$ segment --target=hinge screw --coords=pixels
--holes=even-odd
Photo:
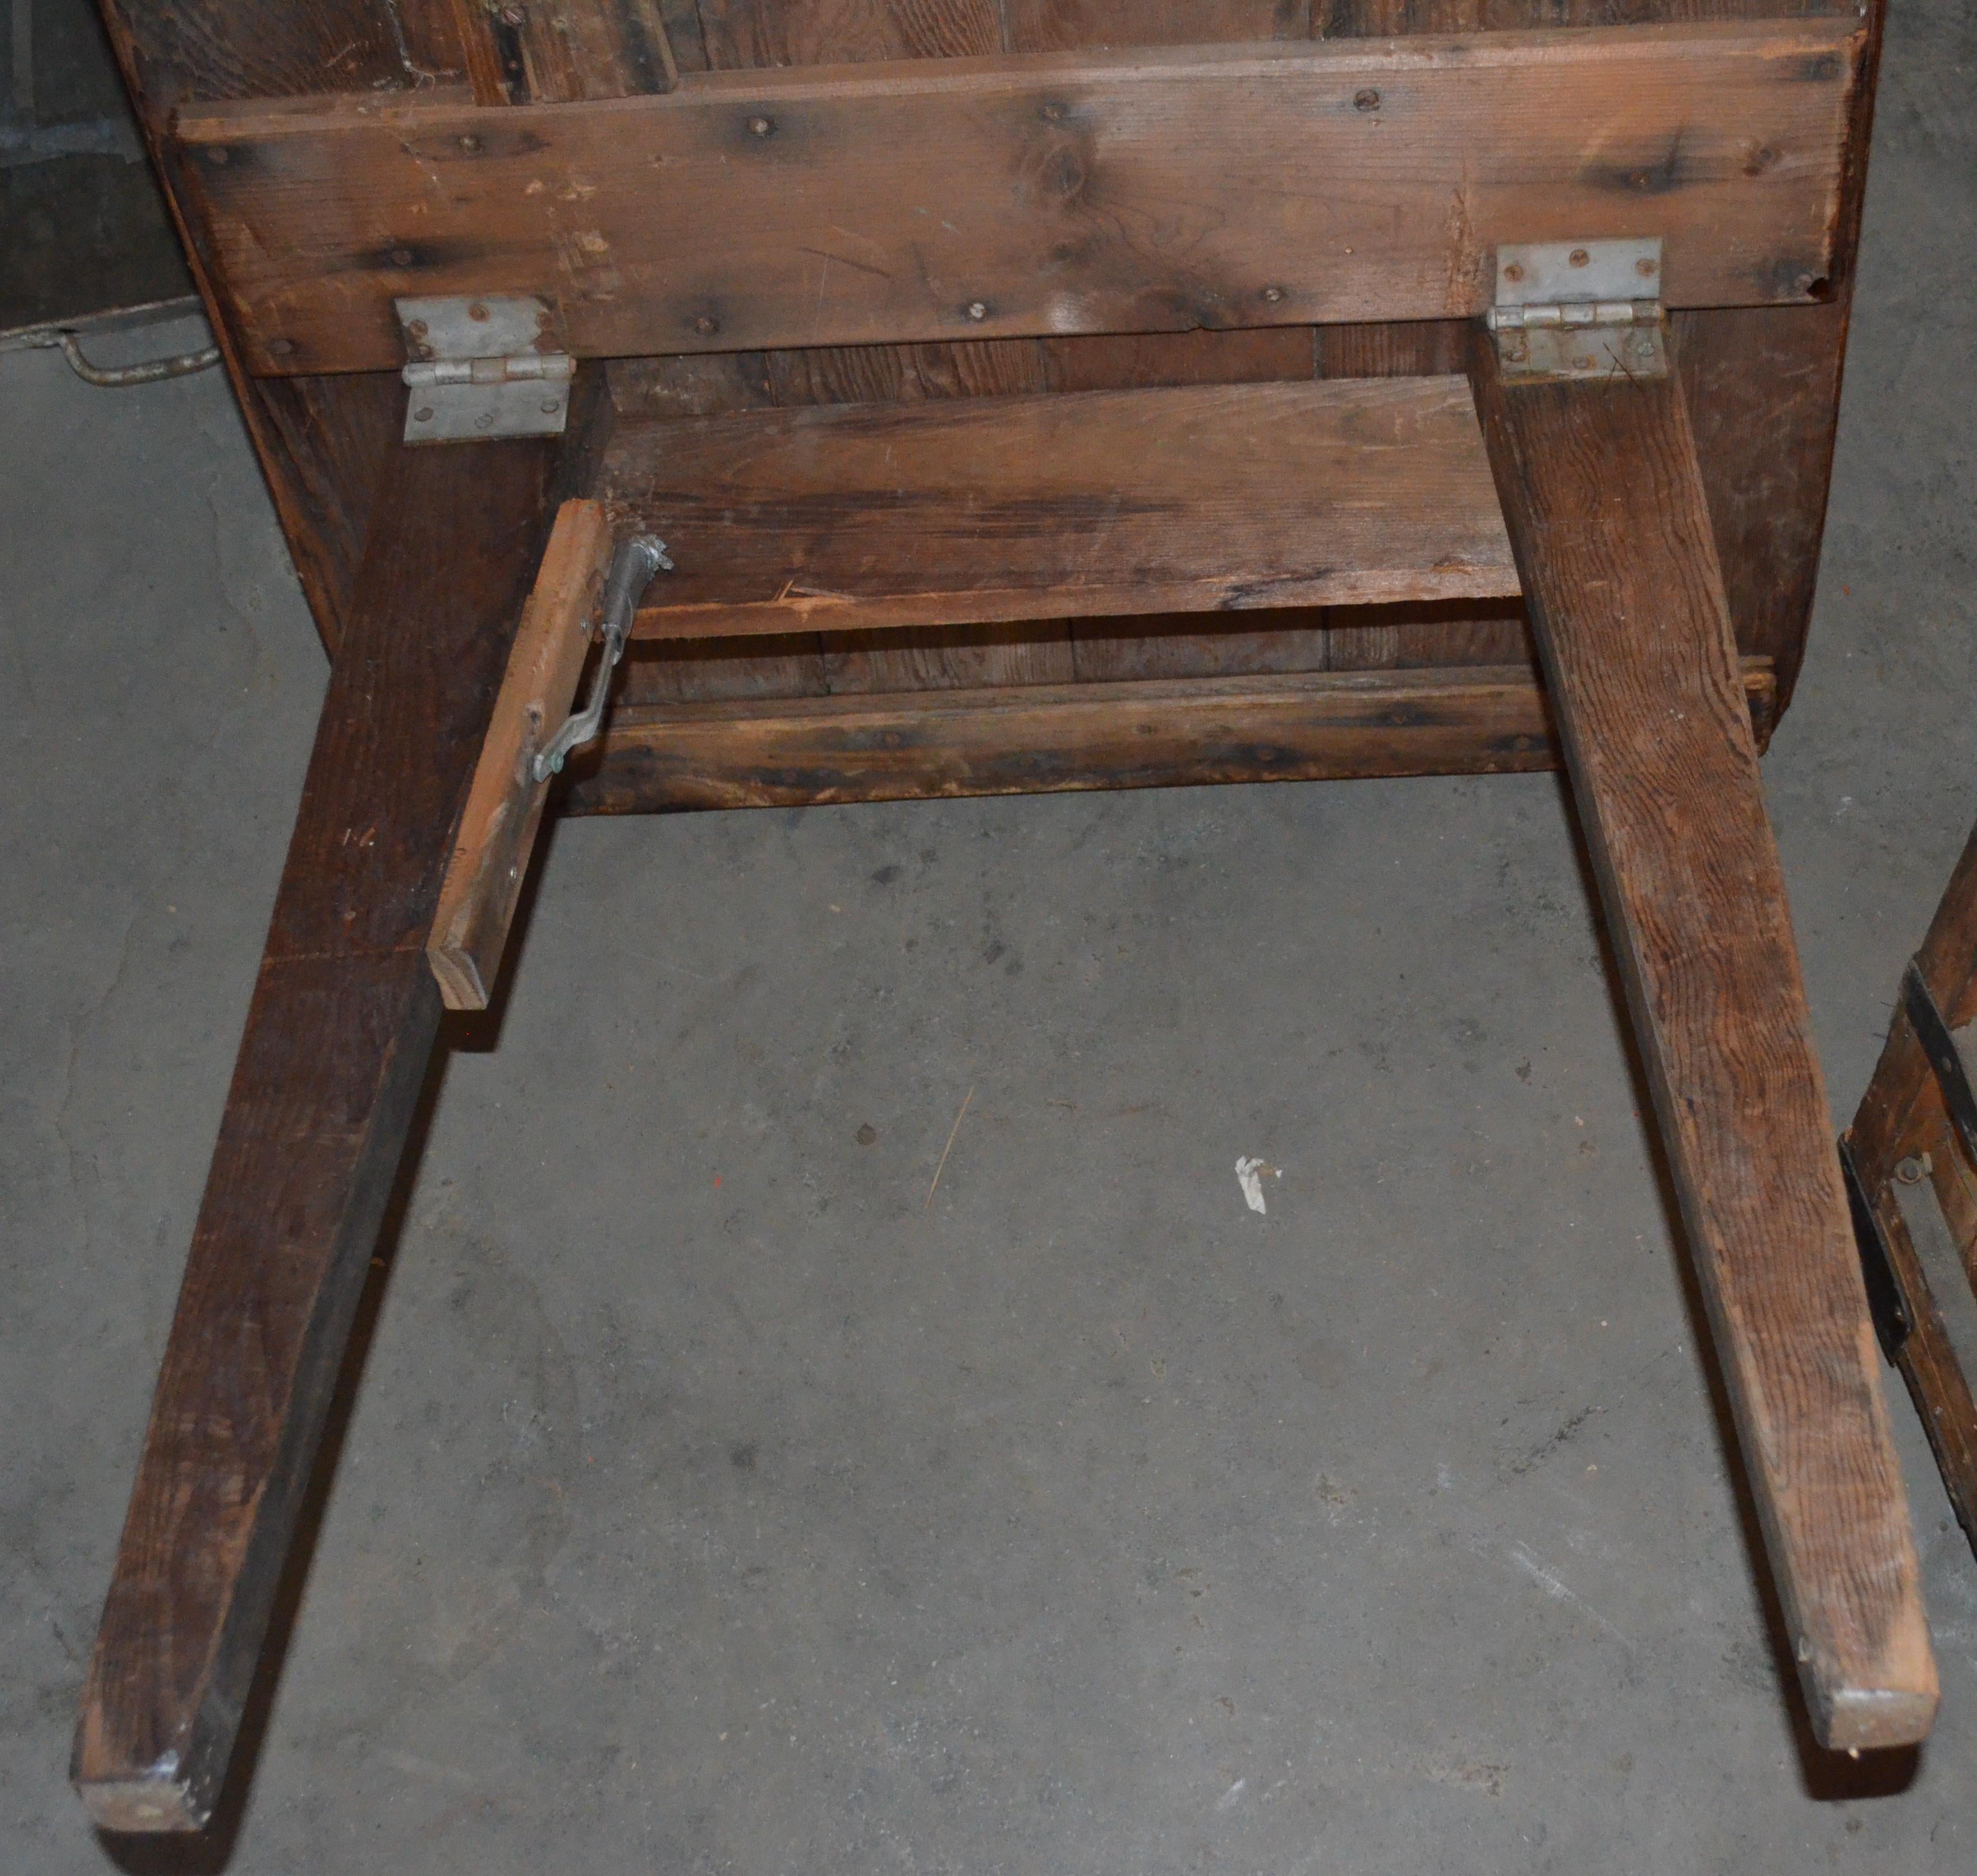
[[[981,322],[987,318],[989,309],[985,303],[979,301],[975,301],[969,304],[966,309],[967,317],[972,321]]]
[[[414,421],[422,423],[431,421],[434,411],[429,408],[421,408],[414,411]]]
[[[702,336],[711,336],[720,331],[718,321],[708,315],[702,315],[697,318],[693,324],[695,332]]]
[[[1381,102],[1381,94],[1375,89],[1361,89],[1355,94],[1353,101],[1355,108],[1362,112],[1370,112],[1378,110]]]
[[[1521,282],[1525,276],[1525,271],[1520,263],[1513,262],[1507,265],[1503,270],[1504,279],[1513,282]]]
[[[1894,1168],[1895,1177],[1903,1184],[1911,1185],[1919,1184],[1924,1177],[1925,1169],[1922,1159],[1911,1156],[1901,1160]]]
[[[1576,248],[1570,251],[1568,258],[1569,265],[1576,268],[1586,266],[1589,263],[1589,254],[1585,248]]]
[[[757,116],[750,120],[748,128],[751,134],[759,138],[765,138],[771,134],[774,128],[774,122],[767,117]]]
[[[1281,287],[1272,285],[1263,289],[1261,297],[1267,303],[1273,305],[1281,302],[1285,296],[1284,291]]]
[[[1653,258],[1644,256],[1635,262],[1636,272],[1645,277],[1651,277],[1657,272],[1657,263]]]

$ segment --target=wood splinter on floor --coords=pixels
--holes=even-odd
[[[975,1092],[975,1085],[972,1085],[958,1112],[932,1181],[923,1210],[929,1210],[939,1178],[959,1131],[959,1126]]]

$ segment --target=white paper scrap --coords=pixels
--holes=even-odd
[[[1262,1188],[1262,1178],[1265,1176],[1281,1178],[1281,1169],[1267,1164],[1261,1158],[1239,1157],[1235,1168],[1239,1184],[1249,1209],[1259,1214],[1266,1214],[1266,1207]]]

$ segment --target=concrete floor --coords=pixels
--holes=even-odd
[[[449,1059],[409,1198],[246,1808],[185,1865],[247,1871],[1967,1871],[1977,1864],[1977,1576],[1899,1383],[1890,1376],[1943,1681],[1941,1723],[1921,1755],[1831,1761],[1807,1744],[1727,1449],[1560,784],[1543,777],[1237,789],[572,823],[556,829],[505,1016]],[[100,394],[39,353],[0,358],[6,763],[0,771],[0,1194],[8,1306],[0,1318],[0,1868],[40,1874],[177,1866],[92,1838],[64,1779],[71,1719],[323,681],[322,662],[224,387],[216,378]],[[1977,351],[1968,296],[1977,192],[1969,8],[1896,0],[1827,561],[1807,677],[1767,766],[1837,1117],[1850,1113],[1872,1065],[1896,983],[1977,810],[1970,464]],[[1231,1171],[1239,1153],[1282,1167],[1255,1217]]]

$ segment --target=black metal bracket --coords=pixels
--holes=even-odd
[[[1896,1362],[1899,1350],[1912,1333],[1913,1324],[1875,1207],[1858,1174],[1847,1137],[1841,1136],[1838,1153],[1850,1204],[1858,1253],[1871,1316],[1883,1352],[1891,1366]]]
[[[1968,1154],[1977,1160],[1977,1093],[1973,1093],[1969,1066],[1955,1034],[1946,1022],[1916,961],[1912,960],[1903,977],[1903,1008],[1932,1069],[1946,1109]]]

